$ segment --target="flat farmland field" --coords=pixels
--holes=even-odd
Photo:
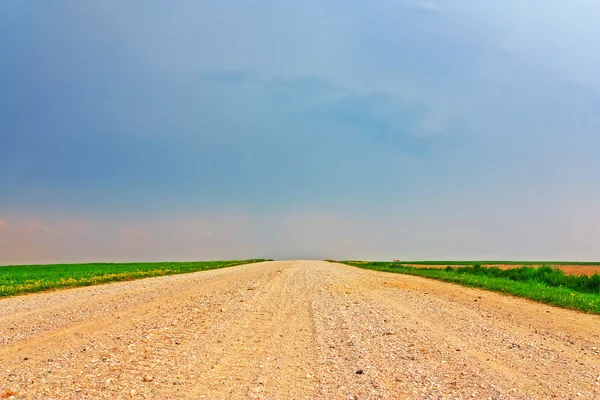
[[[412,267],[423,268],[440,268],[440,266],[460,266],[479,265],[487,267],[496,267],[504,270],[523,267],[528,267],[537,268],[545,266],[562,270],[566,275],[584,275],[591,276],[595,274],[600,274],[600,263],[596,262],[583,262],[579,263],[573,262],[522,262],[492,261],[477,261],[473,262],[455,261],[446,262],[434,261],[432,262],[398,262],[403,265]]]

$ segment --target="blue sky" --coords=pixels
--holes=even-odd
[[[24,1],[6,0],[0,7],[0,263],[231,258],[241,257],[414,259],[473,258],[600,260],[596,239],[600,234],[600,163],[596,154],[600,148],[600,51],[600,3],[594,0],[552,1],[401,0],[213,1]]]

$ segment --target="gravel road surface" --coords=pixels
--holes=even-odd
[[[321,261],[289,261],[253,264],[217,270],[0,299],[0,398],[29,399],[424,399],[600,399],[600,317],[552,307],[525,300],[421,278],[366,270]]]

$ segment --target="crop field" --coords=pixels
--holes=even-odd
[[[518,268],[526,266],[535,268],[544,266],[548,266],[562,270],[566,275],[586,275],[590,276],[596,273],[600,273],[600,262],[567,262],[545,261],[537,261],[533,262],[529,261],[416,261],[394,261],[406,266],[411,266],[421,268],[438,268],[441,266],[451,266],[455,267],[479,265],[489,267],[496,267],[502,269],[507,269]]]
[[[441,261],[394,261],[394,263],[398,263],[406,265],[440,266],[457,266],[480,265],[484,266],[503,265],[508,265],[517,267],[522,266],[569,266],[592,267],[600,267],[600,262],[582,262],[560,261],[484,261],[474,260],[466,261]]]
[[[567,266],[573,271],[573,267],[581,268],[582,272],[589,268],[597,271],[598,263],[550,263],[550,265],[542,265],[538,262],[534,263],[492,261],[481,264],[477,262],[411,262],[407,264],[395,262],[344,261],[345,264],[374,270],[399,273],[420,276],[513,295],[545,303],[595,314],[600,314],[600,275],[596,272],[575,274],[565,272],[562,267]]]
[[[186,262],[140,263],[100,263],[78,264],[33,265],[11,266],[0,266],[0,297],[63,288],[94,285],[103,283],[138,279],[142,278],[185,273],[215,269],[265,261],[261,259],[254,259],[250,260]]]

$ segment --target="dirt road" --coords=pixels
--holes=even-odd
[[[343,265],[309,261],[293,261],[255,264],[218,270],[31,295],[0,300],[0,398],[47,399],[145,398],[150,399],[451,399],[458,398],[497,399],[600,398],[600,318],[502,295],[414,277],[363,270]]]

